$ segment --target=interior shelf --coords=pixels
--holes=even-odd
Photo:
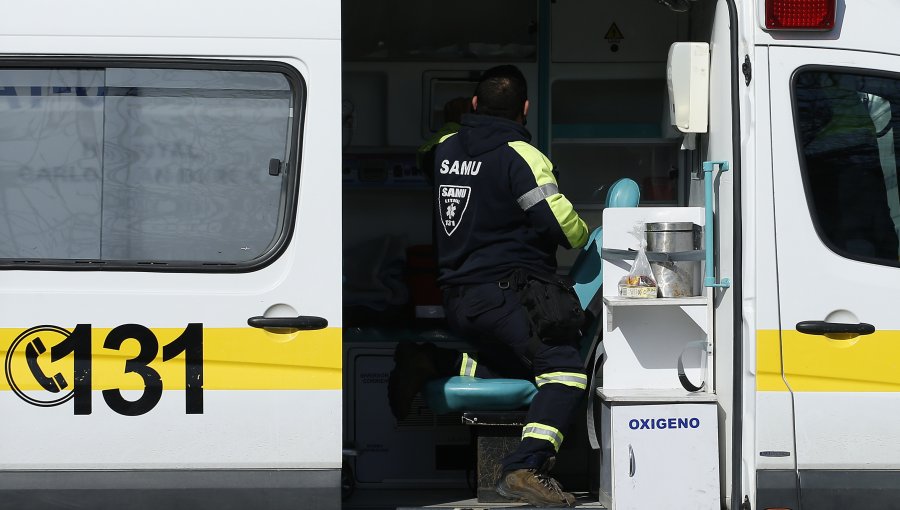
[[[603,303],[610,308],[630,306],[704,306],[708,304],[707,298],[705,296],[674,298],[631,298],[611,296],[604,296]]]
[[[694,392],[689,392],[681,388],[663,389],[611,389],[599,388],[595,391],[601,399],[608,402],[627,402],[650,403],[717,402],[717,394],[704,391]]]
[[[653,307],[676,306],[706,306],[711,304],[706,296],[675,298],[630,298],[615,296],[603,296],[603,302],[607,309],[607,316],[606,331],[611,332],[614,328],[614,311],[616,308],[629,307]]]

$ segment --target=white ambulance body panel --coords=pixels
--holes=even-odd
[[[744,313],[744,374],[743,453],[747,466],[742,483],[753,507],[797,507],[827,508],[853,506],[884,507],[895,499],[898,437],[892,410],[895,394],[890,343],[892,314],[890,289],[897,274],[896,258],[876,263],[853,260],[830,249],[814,224],[815,208],[810,194],[807,169],[802,165],[806,143],[798,134],[798,118],[802,117],[794,84],[799,73],[819,69],[886,78],[897,69],[893,61],[900,47],[884,35],[896,29],[891,15],[897,3],[875,0],[847,3],[838,1],[835,30],[821,32],[794,30],[763,30],[764,1],[740,4],[741,28],[739,56],[747,55],[744,78],[751,78],[744,92],[750,103],[741,112],[748,117],[742,126],[744,145]],[[808,320],[874,324],[876,333],[843,340],[797,332],[797,323]],[[878,140],[890,200],[893,167],[889,141]],[[830,114],[822,111],[808,117],[829,118]],[[842,187],[848,191],[854,189],[852,179]],[[874,202],[886,200],[883,195],[868,199]]]
[[[775,238],[770,233],[775,232],[775,221],[772,186],[770,127],[767,122],[758,121],[755,128],[749,136],[757,141],[752,175],[747,175],[744,189],[749,202],[754,204],[754,213],[747,218],[746,231],[754,246],[744,251],[754,262],[745,259],[748,268],[754,268],[755,278],[753,285],[745,284],[745,299],[753,299],[746,308],[755,320],[755,328],[747,330],[748,336],[745,340],[745,360],[755,360],[746,367],[753,377],[745,377],[745,407],[753,406],[752,420],[745,418],[745,455],[755,459],[755,468],[762,470],[794,470],[796,455],[794,451],[793,420],[793,409],[789,391],[782,378],[780,365],[767,362],[773,357],[769,354],[780,346],[777,332],[779,327],[778,300],[771,297],[778,293],[777,267],[775,255]],[[754,55],[754,78],[751,86],[752,94],[756,99],[753,104],[753,116],[758,119],[769,119],[768,100],[769,96],[767,51],[759,48]]]
[[[18,470],[18,478],[4,477],[0,489],[37,489],[44,473],[74,473],[78,470],[123,470],[137,474],[120,488],[148,489],[169,471],[181,473],[186,487],[325,489],[330,506],[336,506],[341,459],[340,148],[340,5],[308,2],[163,2],[141,5],[93,0],[50,6],[25,3],[8,5],[0,22],[0,75],[9,81],[43,75],[47,82],[14,83],[3,91],[34,103],[54,94],[80,96],[93,105],[106,104],[102,146],[107,169],[121,161],[123,182],[103,181],[94,192],[95,173],[72,185],[65,166],[28,184],[22,177],[41,165],[30,159],[4,193],[5,211],[26,214],[22,199],[35,201],[35,218],[54,216],[57,207],[46,196],[65,197],[61,210],[95,192],[108,199],[84,224],[105,224],[100,234],[131,236],[142,244],[129,250],[150,254],[146,265],[86,270],[67,260],[46,271],[47,260],[25,264],[4,251],[7,268],[0,273],[0,336],[8,377],[0,389],[1,431],[9,438],[0,456],[0,471]],[[162,164],[157,175],[130,173],[126,165],[176,160],[178,150],[205,150],[189,132],[157,145],[142,145],[130,153],[113,153],[113,117],[136,130],[128,140],[138,140],[141,127],[127,119],[147,120],[163,141],[168,129],[177,134],[179,110],[193,114],[182,122],[204,129],[233,129],[232,120],[255,110],[259,126],[202,138],[209,143],[195,182],[173,183]],[[277,175],[271,175],[268,157],[241,168],[260,175],[241,182],[217,156],[251,137],[248,147],[266,147],[273,135],[285,152]],[[247,319],[258,317],[314,316],[327,320],[327,329],[291,332],[250,327]],[[72,69],[94,69],[135,89],[114,96],[111,86],[62,88]],[[165,259],[166,250],[179,250],[178,231],[188,232],[183,253],[212,254],[209,267],[190,266],[170,271],[152,258]],[[197,208],[180,223],[154,224],[154,212],[166,218],[187,202],[183,194],[198,189],[199,181],[209,182],[209,193],[196,195]],[[251,242],[235,238],[215,255],[216,233],[238,227],[253,237],[253,220],[273,231]],[[200,91],[200,106],[185,105],[170,81],[180,76]],[[231,224],[212,224],[210,232],[191,232],[192,215],[223,214]],[[73,381],[72,366],[89,369],[92,391],[85,391],[83,371]],[[110,487],[97,476],[74,485],[85,488]],[[261,255],[261,263],[243,264],[242,250]],[[263,193],[268,188],[270,205],[244,204]],[[253,81],[288,84],[243,91]],[[56,113],[63,119],[72,100],[62,98]],[[223,91],[202,81],[223,75]],[[128,193],[150,189],[150,203]],[[41,157],[60,156],[34,142]],[[131,98],[162,97],[131,106]],[[154,250],[154,239],[165,239],[165,250]],[[23,244],[21,260],[36,259]],[[119,249],[114,238],[100,248]],[[190,472],[215,473],[193,480]],[[49,242],[37,254],[58,249]],[[0,108],[21,107],[11,99]],[[238,260],[237,270],[229,270],[229,260]],[[170,73],[153,83],[152,74]],[[173,96],[173,107],[159,102]],[[80,186],[67,195],[65,185]],[[280,126],[271,116],[284,116]]]
[[[897,408],[896,332],[900,327],[892,302],[900,281],[897,265],[896,222],[891,220],[891,202],[896,202],[896,162],[892,142],[880,144],[882,137],[892,138],[889,110],[885,121],[878,107],[881,101],[895,102],[894,90],[900,81],[900,57],[883,53],[791,48],[770,48],[771,112],[794,112],[795,122],[773,121],[773,158],[782,363],[786,382],[793,394],[799,470],[897,470],[900,466],[900,440],[895,417],[885,411]],[[875,332],[859,334],[836,334],[830,337],[799,333],[797,324],[804,321],[826,321],[830,323],[871,323]],[[892,236],[893,243],[886,255],[878,245]],[[805,86],[807,80],[821,80]]]

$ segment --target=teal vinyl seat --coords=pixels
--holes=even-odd
[[[486,379],[464,376],[455,376],[431,381],[424,386],[423,397],[433,412],[440,414],[455,412],[486,411],[511,411],[528,406],[538,391],[532,380],[494,378]],[[574,280],[574,288],[582,307],[586,309],[601,287],[602,280],[601,248],[602,244],[602,226],[592,231],[586,244],[579,253],[568,275]],[[605,207],[636,207],[639,201],[640,192],[638,186],[633,180],[625,178],[615,182],[608,190]],[[599,336],[601,320],[594,319],[583,333],[581,344],[581,355],[587,367],[595,340]]]
[[[537,388],[533,382],[521,379],[483,379],[466,376],[449,377],[428,382],[424,389],[424,397],[430,409],[437,414],[445,414],[456,411],[460,412],[473,410],[482,411],[504,411],[518,409],[529,405],[537,392]]]

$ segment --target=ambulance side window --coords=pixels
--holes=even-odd
[[[288,163],[298,160],[297,136],[303,82],[290,71],[275,65],[215,64],[165,68],[144,67],[137,63],[114,66],[0,68],[0,265],[45,267],[49,264],[76,267],[91,263],[112,266],[192,269],[251,268],[272,257],[286,241],[290,226],[296,177]]]
[[[898,266],[898,232],[900,228],[900,197],[898,193],[896,148],[900,134],[896,128],[900,115],[900,77],[860,73],[856,71],[812,69],[799,71],[795,76],[793,88],[797,131],[805,188],[814,223],[821,239],[831,250],[845,257],[868,262]]]

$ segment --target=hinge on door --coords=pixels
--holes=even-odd
[[[749,86],[751,82],[752,74],[752,69],[751,62],[748,55],[745,55],[745,60],[742,66],[742,71],[745,78],[745,84]]]
[[[752,510],[750,502],[748,496],[745,495],[745,498],[743,502],[740,507],[740,510]]]

